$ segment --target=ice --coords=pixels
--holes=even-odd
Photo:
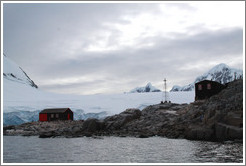
[[[68,107],[72,109],[81,109],[88,113],[92,112],[96,113],[104,111],[110,115],[119,113],[123,111],[128,108],[138,108],[142,109],[149,105],[156,104],[160,103],[162,100],[163,92],[136,93],[127,93],[106,95],[102,94],[92,95],[72,95],[56,94],[52,93],[44,92],[35,88],[13,82],[4,79],[3,105],[4,112],[12,112],[20,110],[23,111],[32,111],[55,107],[56,108],[64,107]],[[174,103],[189,103],[194,101],[194,90],[189,92],[170,92],[169,97],[170,101]],[[19,86],[14,88],[8,88],[4,85],[10,85],[13,87],[16,83]]]
[[[74,111],[75,119],[86,119],[90,117],[93,118],[102,118],[122,112],[128,108],[137,108],[141,110],[150,105],[160,103],[163,99],[162,100],[163,92],[136,93],[127,93],[106,95],[102,94],[92,95],[72,95],[56,94],[52,93],[44,92],[40,90],[24,84],[20,84],[4,79],[3,106],[4,120],[4,124],[18,124],[26,122],[38,120],[38,112],[46,108],[62,108],[67,107]],[[176,103],[189,103],[194,101],[194,91],[187,92],[170,92],[168,96],[171,102]],[[11,89],[4,87],[7,85],[14,85],[18,84],[18,87]],[[35,114],[31,114],[31,112],[35,112]]]
[[[69,108],[74,111],[77,119],[81,118],[84,119],[90,117],[100,117],[112,115],[117,114],[129,108],[137,108],[141,110],[150,105],[156,104],[160,103],[163,99],[163,92],[134,93],[107,94],[83,95],[79,95],[57,94],[43,91],[34,87],[30,85],[30,80],[28,76],[15,63],[8,59],[4,55],[4,67],[3,88],[3,104],[4,122],[14,122],[18,123],[25,122],[38,119],[38,113],[42,110],[48,108]],[[171,92],[168,94],[170,102],[177,103],[189,103],[194,101],[194,91],[189,92]],[[156,89],[149,83],[147,85],[151,90]],[[12,73],[16,77],[11,76]]]

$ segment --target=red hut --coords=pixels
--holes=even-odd
[[[214,95],[218,93],[226,87],[226,86],[217,82],[208,80],[202,80],[204,81],[197,82],[195,85],[195,100],[201,100],[209,98]]]
[[[46,121],[63,120],[73,120],[73,112],[68,108],[53,108],[51,109],[45,109],[39,113],[39,121]]]

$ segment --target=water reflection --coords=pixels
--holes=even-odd
[[[170,139],[159,137],[144,138],[146,139],[127,137],[123,138],[117,137],[103,137],[103,139],[85,138],[87,137],[77,138],[59,138],[41,139],[37,137],[5,136],[3,138],[3,162],[6,163],[201,163],[210,162],[215,163],[238,162],[243,162],[243,144],[237,143],[224,143],[226,144],[212,142],[192,141],[181,139]]]
[[[207,142],[197,141],[193,143],[197,147],[195,152],[194,155],[197,159],[197,161],[202,162],[212,162],[219,163],[238,162],[243,162],[243,156],[242,158],[243,150],[243,144],[239,143],[227,142],[229,143],[225,143]]]

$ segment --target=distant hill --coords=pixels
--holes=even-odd
[[[220,64],[219,64],[214,67],[207,72],[200,76],[196,78],[194,82],[188,85],[184,86],[180,86],[176,85],[172,87],[171,92],[178,91],[190,91],[194,90],[194,87],[195,83],[199,82],[203,80],[210,80],[218,82],[224,84],[233,81],[235,76],[236,76],[237,80],[241,75],[242,78],[243,74],[243,71],[241,70],[232,68],[227,65],[223,63],[222,63]]]
[[[131,90],[129,93],[138,93],[153,92],[158,92],[162,91],[153,86],[151,85],[153,84],[149,83],[145,86],[143,87],[137,87]]]

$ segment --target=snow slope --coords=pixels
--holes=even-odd
[[[56,108],[69,107],[74,113],[74,119],[86,119],[90,117],[97,118],[103,118],[107,116],[117,114],[123,111],[128,108],[137,108],[142,109],[149,105],[154,104],[160,103],[162,100],[163,92],[135,93],[131,93],[106,95],[102,94],[92,95],[68,95],[45,92],[33,86],[32,85],[27,77],[21,71],[18,66],[5,57],[4,60],[3,89],[3,121],[4,125],[16,124],[20,124],[25,122],[36,121],[38,120],[38,113],[42,110],[46,108]],[[169,99],[174,103],[189,103],[194,101],[194,92],[173,92],[169,94]],[[11,73],[22,80],[13,78],[7,74]],[[12,64],[12,67],[7,66]],[[7,59],[8,63],[5,63]]]
[[[24,71],[24,70],[15,63],[9,59],[4,55],[3,58],[3,78],[9,80],[23,84],[29,85],[33,87],[38,88],[38,87],[29,77]]]
[[[170,90],[171,92],[178,91],[190,91],[194,90],[194,87],[195,83],[199,82],[203,80],[210,80],[222,83],[223,84],[233,81],[235,76],[236,76],[236,79],[240,78],[240,76],[243,76],[243,71],[238,69],[231,68],[227,65],[223,63],[219,64],[214,67],[207,72],[200,76],[196,78],[194,82],[188,85],[182,87],[177,85],[173,86],[174,87]]]

